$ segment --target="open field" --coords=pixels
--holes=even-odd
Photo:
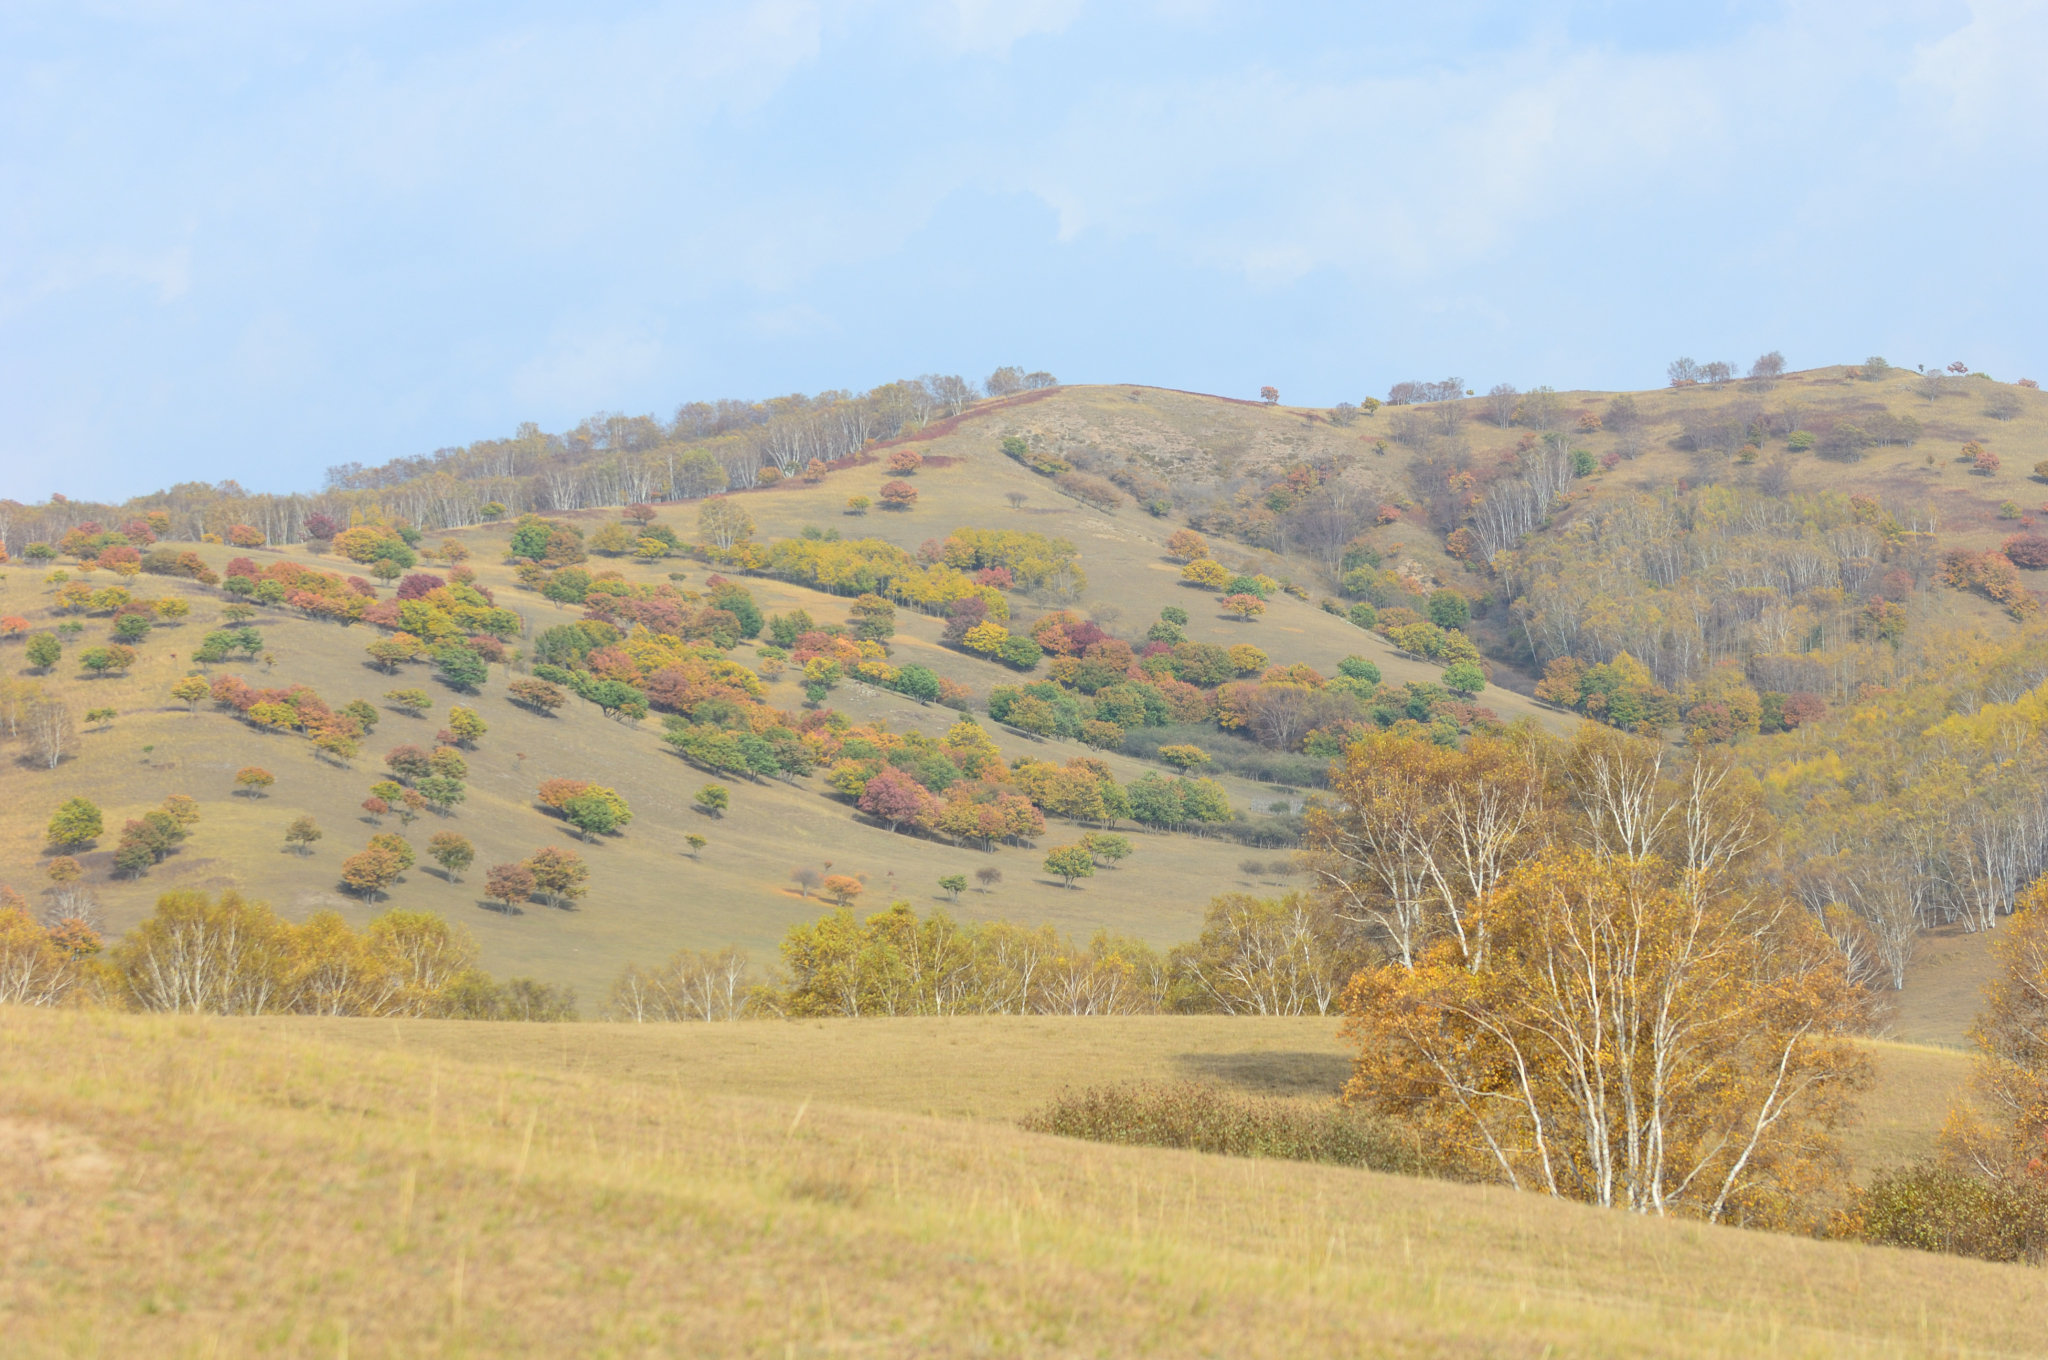
[[[1041,1106],[1062,1087],[1128,1081],[1204,1080],[1252,1095],[1319,1101],[1334,1099],[1349,1074],[1351,1053],[1335,1017],[1131,1016],[1107,1018],[969,1016],[722,1024],[553,1026],[540,1030],[456,1021],[385,1022],[301,1017],[229,1021],[231,1027],[302,1037],[352,1049],[429,1054],[479,1066],[508,1062],[604,1080],[678,1086],[702,1094],[761,1096],[795,1103],[811,1101],[931,1116],[1010,1122]],[[1859,1173],[1929,1155],[1952,1100],[1969,1076],[1969,1057],[1955,1049],[1886,1041],[1867,1041],[1877,1079],[1846,1142]]]
[[[0,1160],[6,1167],[3,1351],[20,1354],[311,1355],[996,1353],[1894,1355],[2030,1352],[2048,1321],[2048,1280],[2027,1268],[1643,1219],[1508,1192],[1335,1169],[1076,1143],[1022,1133],[1005,1122],[1055,1066],[1017,1068],[1065,1032],[1085,1077],[1208,1070],[1225,1080],[1288,1091],[1325,1079],[1330,1027],[1176,1021],[1030,1023],[1005,1044],[988,1022],[627,1028],[216,1021],[11,1010],[0,1014]]]

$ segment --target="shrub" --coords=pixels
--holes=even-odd
[[[1206,1082],[1131,1083],[1069,1091],[1019,1123],[1029,1131],[1122,1145],[1165,1147],[1244,1157],[1267,1157],[1345,1165],[1412,1174],[1444,1171],[1423,1152],[1418,1142],[1380,1122],[1336,1105],[1242,1096]]]
[[[2003,540],[2000,551],[2014,566],[2030,570],[2048,569],[2048,538],[2031,534],[2014,534]]]
[[[1984,1180],[1947,1167],[1923,1163],[1881,1173],[1857,1196],[1848,1219],[1849,1234],[1874,1243],[1976,1257],[1994,1261],[2039,1263],[2048,1252],[2048,1188]]]
[[[885,483],[880,489],[880,498],[883,509],[907,511],[915,505],[919,494],[916,488],[905,482],[898,480]]]

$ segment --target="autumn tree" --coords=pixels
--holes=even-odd
[[[799,866],[791,871],[789,878],[799,887],[800,897],[807,900],[810,892],[818,889],[823,877],[821,870],[808,866]]]
[[[976,870],[974,876],[979,886],[979,890],[985,893],[1001,882],[1003,877],[1001,870],[990,866],[985,866]]]
[[[858,878],[848,875],[827,875],[821,886],[823,893],[840,907],[845,908],[864,891],[865,886]]]
[[[1345,984],[1361,960],[1356,933],[1330,911],[1327,902],[1295,893],[1280,900],[1229,893],[1211,900],[1198,939],[1173,951],[1172,964],[1182,1005],[1234,1015],[1326,1015],[1337,1005]]]
[[[728,497],[721,496],[708,499],[699,510],[698,529],[701,536],[720,550],[727,550],[751,537],[755,530],[754,522],[740,503]]]
[[[428,849],[430,855],[445,871],[451,882],[460,881],[460,874],[472,864],[476,853],[473,844],[464,836],[451,832],[438,832],[430,838]]]
[[[302,857],[311,853],[312,844],[323,838],[324,833],[311,816],[302,814],[289,823],[285,832],[286,843]]]
[[[1062,879],[1066,888],[1071,890],[1075,879],[1095,876],[1094,857],[1084,845],[1072,845],[1051,848],[1043,862],[1046,871]]]
[[[2010,924],[1994,933],[1991,949],[1998,969],[1984,990],[1985,1005],[1969,1032],[1978,1052],[1971,1084],[1978,1099],[1953,1111],[1941,1140],[1944,1160],[1968,1174],[1995,1183],[2029,1185],[2037,1191],[2048,1190],[2048,1168],[2041,1151],[2048,1142],[2048,877],[2037,879],[2017,901]]]
[[[351,890],[373,902],[397,880],[403,869],[400,857],[391,850],[374,845],[345,859],[340,868],[342,882]]]
[[[1203,536],[1192,529],[1184,528],[1177,530],[1168,537],[1165,546],[1167,556],[1184,562],[1207,559],[1209,555],[1209,547]]]
[[[533,873],[525,864],[513,863],[491,866],[486,872],[485,896],[505,903],[508,909],[530,899],[535,891],[536,883]]]
[[[939,802],[912,774],[892,767],[885,767],[867,782],[858,801],[861,810],[888,823],[891,833],[904,823],[919,824],[927,822],[937,814]]]
[[[1263,614],[1266,610],[1266,603],[1256,595],[1245,593],[1225,595],[1218,603],[1227,612],[1236,615],[1240,622],[1248,622],[1255,616]]]
[[[410,782],[434,773],[431,754],[420,746],[408,743],[394,748],[386,754],[384,763],[399,780]]]
[[[956,901],[959,893],[967,887],[968,881],[966,875],[951,875],[942,877],[938,881],[938,886],[947,892],[949,900]]]
[[[434,706],[434,698],[424,690],[385,690],[385,703],[408,717],[419,717]]]
[[[101,811],[95,804],[81,797],[74,797],[60,805],[47,827],[46,836],[51,846],[64,850],[90,845],[104,832],[104,823]]]
[[[730,793],[725,787],[715,784],[707,784],[696,793],[694,802],[714,818],[721,818],[730,804]]]
[[[1346,1100],[1413,1123],[1422,1136],[1514,1187],[1645,1214],[1689,1216],[1761,1226],[1813,1226],[1813,1193],[1839,1185],[1844,1164],[1836,1137],[1869,1065],[1843,1033],[1857,1015],[1857,998],[1832,945],[1808,913],[1760,893],[1704,891],[1700,879],[1662,862],[1558,845],[1514,869],[1486,899],[1487,954],[1478,968],[1455,939],[1439,939],[1406,968],[1397,962],[1357,974],[1345,994],[1346,1034],[1359,1048]]]
[[[1508,871],[1540,844],[1550,814],[1547,782],[1534,748],[1475,737],[1461,753],[1426,740],[1389,733],[1372,733],[1349,748],[1331,776],[1332,801],[1311,807],[1307,814],[1307,861],[1340,916],[1371,931],[1402,966],[1414,966],[1433,935],[1448,934],[1474,967],[1484,960],[1484,921],[1478,905]]]
[[[701,851],[708,843],[708,839],[699,834],[692,833],[685,837],[686,844],[690,847],[690,854],[694,861],[701,857]]]
[[[189,711],[195,716],[199,703],[207,698],[211,688],[205,679],[193,675],[180,680],[171,687],[171,693],[173,697],[188,704]]]
[[[587,893],[588,865],[575,852],[548,846],[536,851],[524,864],[532,875],[536,890],[552,905],[565,908]]]
[[[516,677],[509,682],[508,689],[513,701],[544,715],[550,716],[567,702],[563,691],[545,681],[524,677]]]
[[[266,792],[275,782],[275,776],[270,772],[260,767],[242,767],[235,775],[235,781],[244,795],[253,798],[266,797]]]
[[[906,482],[899,480],[885,483],[881,486],[879,493],[881,507],[887,510],[908,511],[914,507],[919,497],[918,489]]]
[[[477,743],[488,731],[487,725],[475,709],[461,705],[451,706],[449,714],[449,730],[463,747],[474,749]]]

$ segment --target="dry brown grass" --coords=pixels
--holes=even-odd
[[[1989,932],[1966,932],[1956,925],[1930,932],[1921,938],[1908,979],[1908,985],[1899,993],[1889,1021],[1891,1032],[1903,1041],[1961,1048],[1968,1046],[1968,1030],[1984,1003],[1983,990],[1996,973],[1996,962],[1990,950],[1995,936]]]
[[[2042,1275],[2023,1268],[1636,1218],[1512,1193],[1335,1169],[1066,1142],[1009,1128],[833,1102],[708,1092],[678,1068],[613,1073],[594,1049],[628,1031],[475,1025],[498,1046],[465,1062],[429,1049],[436,1027],[232,1022],[20,1011],[0,1013],[0,1158],[12,1192],[4,1202],[6,1352],[18,1354],[314,1355],[643,1354],[1441,1354],[1902,1355],[2031,1352],[2048,1318]],[[832,1027],[764,1026],[798,1056]],[[810,1055],[809,1075],[847,1087],[829,1039]],[[563,1042],[590,1044],[583,1061],[558,1057]]]
[[[345,1019],[265,1019],[229,1022],[269,1032],[307,1036],[341,1047],[423,1053],[482,1066],[506,1062],[613,1082],[676,1083],[699,1093],[760,1096],[797,1104],[808,1100],[928,1116],[1014,1122],[1066,1087],[1141,1081],[1200,1080],[1254,1095],[1325,1101],[1335,1097],[1349,1074],[1351,1051],[1341,1039],[1336,1017],[1135,1016],[1104,1018],[965,1016],[960,1017],[668,1025],[552,1027],[544,1031],[458,1021],[383,1022]],[[1956,1050],[1871,1040],[1876,1079],[1845,1142],[1859,1174],[1929,1155],[1949,1106],[1969,1077],[1969,1057]]]

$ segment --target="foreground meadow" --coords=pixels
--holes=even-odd
[[[1330,1168],[1071,1142],[1017,1131],[1012,1120],[1073,1079],[1201,1077],[1242,1089],[1318,1098],[1344,1068],[1331,1023],[1209,1020],[934,1021],[621,1027],[134,1017],[81,1012],[0,1012],[0,1152],[7,1184],[0,1352],[37,1355],[1000,1354],[1983,1354],[2033,1351],[2048,1317],[2040,1272],[1973,1261],[1632,1217],[1503,1191]],[[1936,1050],[1879,1047],[1875,1109],[1895,1157],[1923,1148],[1961,1066]]]

